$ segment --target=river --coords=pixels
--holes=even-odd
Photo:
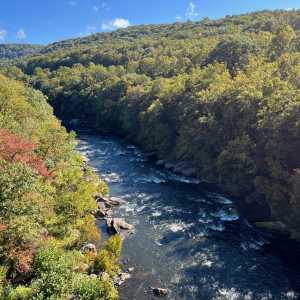
[[[187,179],[158,168],[153,163],[148,161],[139,149],[116,138],[85,134],[79,134],[78,150],[87,156],[91,165],[109,184],[111,196],[117,196],[127,200],[127,204],[122,206],[115,211],[115,216],[120,216],[135,226],[135,233],[125,240],[123,249],[122,260],[125,266],[135,267],[132,277],[120,289],[121,300],[142,300],[155,299],[150,290],[151,286],[168,288],[171,292],[165,299],[187,300],[226,299],[234,300],[243,299],[298,299],[296,293],[292,288],[285,267],[276,255],[266,254],[264,249],[269,242],[267,236],[259,231],[238,214],[234,204],[231,200],[215,193],[205,191],[201,186],[191,183]],[[99,224],[105,238],[105,228],[100,220]]]

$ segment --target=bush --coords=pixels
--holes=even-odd
[[[14,289],[10,290],[10,291],[7,297],[7,300],[29,300],[33,299],[33,294],[34,294],[33,290],[29,287],[19,286]]]
[[[101,299],[113,300],[118,299],[118,294],[114,286],[110,280],[106,281],[101,281],[97,278],[92,278],[86,275],[79,275],[75,281],[74,287],[73,294],[78,297],[82,300],[103,300]]]
[[[73,278],[74,275],[72,271],[73,267],[73,263],[69,256],[66,255],[63,250],[55,247],[50,246],[40,250],[36,256],[34,262],[34,266],[37,277],[33,282],[32,286],[36,291],[36,299],[67,299],[69,294],[71,294]]]
[[[121,252],[122,246],[122,240],[120,236],[119,235],[115,235],[108,240],[106,242],[102,249],[99,252],[95,260],[95,263],[94,267],[97,272],[102,272],[100,271],[106,272],[112,276],[113,276],[120,272],[120,268],[118,264],[118,260]]]

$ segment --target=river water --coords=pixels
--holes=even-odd
[[[146,159],[143,153],[137,148],[114,138],[96,135],[80,134],[78,147],[79,151],[87,156],[91,165],[109,184],[111,196],[117,196],[127,200],[127,204],[122,206],[115,211],[115,216],[120,216],[135,226],[135,233],[125,240],[122,259],[125,266],[134,267],[133,277],[122,286],[120,291],[121,299],[134,300],[155,299],[149,287],[164,287],[169,289],[170,293],[166,299],[200,300],[213,299],[228,299],[232,300],[245,299],[298,299],[296,292],[292,289],[285,268],[277,256],[266,254],[263,250],[269,242],[268,237],[253,227],[239,215],[230,199],[211,192],[207,192],[198,185],[191,183],[187,179],[158,168]],[[105,237],[105,228],[99,220],[99,224]]]

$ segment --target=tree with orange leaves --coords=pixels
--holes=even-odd
[[[10,162],[21,162],[26,164],[29,166],[39,174],[45,177],[49,176],[49,172],[45,164],[42,159],[37,156],[34,152],[36,146],[32,142],[11,133],[6,129],[0,129],[0,158],[1,158]]]

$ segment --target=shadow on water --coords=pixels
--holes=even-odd
[[[165,171],[159,170],[146,160],[142,152],[132,145],[125,145],[116,139],[90,135],[81,135],[78,149],[89,158],[91,164],[109,184],[111,195],[120,196],[127,200],[127,204],[116,210],[115,215],[123,217],[136,227],[135,233],[124,242],[123,256],[124,266],[135,266],[133,278],[127,281],[121,289],[121,299],[133,300],[156,299],[149,291],[150,286],[167,287],[171,292],[167,299],[233,299],[298,299],[295,287],[299,287],[299,268],[293,268],[293,262],[298,261],[299,253],[295,253],[292,260],[284,260],[287,241],[284,241],[285,247],[282,247],[282,241],[275,240],[270,243],[270,238],[253,227],[237,213],[235,206],[230,200],[216,194],[202,190],[193,185],[182,182],[187,180]]]

